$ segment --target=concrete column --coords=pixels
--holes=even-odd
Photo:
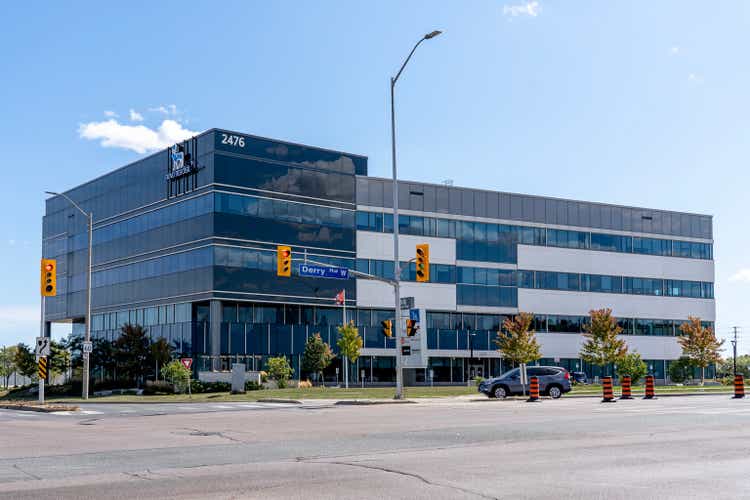
[[[221,301],[215,299],[210,301],[210,309],[209,313],[210,321],[209,333],[210,339],[210,354],[212,357],[212,371],[216,371],[220,369],[220,362],[219,358],[221,345],[221,318],[222,312],[221,305]]]

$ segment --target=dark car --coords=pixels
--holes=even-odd
[[[570,374],[565,368],[554,366],[533,366],[526,369],[528,378],[535,376],[539,379],[540,394],[549,396],[556,399],[571,390]],[[482,381],[477,390],[491,398],[497,398],[501,399],[511,395],[519,395],[524,394],[524,389],[520,379],[520,368],[515,368],[497,377]],[[528,395],[528,382],[525,388]]]
[[[589,382],[586,373],[581,371],[574,371],[576,372],[571,372],[571,376],[574,382],[580,383],[583,384],[588,384]]]

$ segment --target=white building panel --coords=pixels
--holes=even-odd
[[[406,261],[416,256],[416,245],[426,243],[430,245],[430,262],[437,264],[449,264],[454,265],[456,260],[455,255],[456,244],[454,239],[406,235],[399,235],[399,251],[401,260]],[[393,260],[394,256],[393,249],[393,234],[362,231],[357,231],[357,258],[388,260]]]
[[[645,255],[600,251],[547,247],[518,245],[518,269],[530,270],[550,271],[657,278],[714,282],[714,261],[694,259]]]
[[[401,282],[401,297],[414,296],[416,307],[432,310],[456,310],[456,290],[455,285],[449,284],[423,283]],[[357,279],[357,307],[394,308],[394,296],[393,287],[385,283],[363,279]]]
[[[681,355],[682,351],[676,337],[642,336],[625,335],[621,337],[626,340],[630,352],[639,352],[643,359],[678,359]],[[540,343],[542,356],[546,358],[579,358],[580,349],[585,341],[584,335],[559,333],[537,333],[536,336]]]
[[[542,314],[565,315],[588,315],[592,309],[611,308],[615,317],[654,319],[666,319],[683,320],[691,316],[696,316],[706,321],[715,321],[715,301],[708,299],[700,299],[631,295],[583,292],[582,293],[546,290],[527,289],[519,288],[518,293],[518,310]]]

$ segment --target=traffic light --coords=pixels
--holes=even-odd
[[[40,284],[42,296],[49,297],[56,295],[56,260],[52,259],[41,259],[41,282]]]
[[[417,332],[419,328],[418,324],[417,326],[417,321],[412,319],[407,319],[406,324],[406,333],[408,337],[414,336]]]
[[[390,338],[393,334],[392,329],[392,320],[383,320],[381,322],[383,335]]]
[[[416,282],[429,282],[430,276],[429,249],[429,244],[420,244],[416,246]]]
[[[277,276],[284,277],[291,277],[291,265],[292,261],[291,252],[291,248],[288,246],[277,246]]]

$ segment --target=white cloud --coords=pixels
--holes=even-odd
[[[171,104],[166,106],[162,105],[153,108],[149,108],[148,111],[161,113],[170,116],[174,116],[178,114],[177,105]]]
[[[680,47],[678,46],[673,46],[669,49],[669,53],[672,55],[677,55],[680,51]]]
[[[506,5],[503,6],[503,15],[514,17],[523,16],[537,17],[541,11],[541,7],[538,1],[528,1],[522,4]]]
[[[124,125],[113,119],[104,121],[80,124],[78,131],[81,138],[92,140],[100,140],[100,144],[104,147],[110,147],[128,149],[140,153],[149,152],[168,147],[175,143],[199,134],[185,128],[175,120],[165,119],[158,128],[153,129],[143,125]]]
[[[729,278],[729,281],[736,282],[746,282],[750,283],[750,268],[743,268],[739,270]]]
[[[144,119],[143,115],[132,109],[130,109],[129,112],[129,116],[131,121],[135,121],[140,122],[144,120]]]
[[[114,118],[118,117],[118,114],[116,112],[109,110],[105,110],[104,113],[105,116],[110,118]]]

